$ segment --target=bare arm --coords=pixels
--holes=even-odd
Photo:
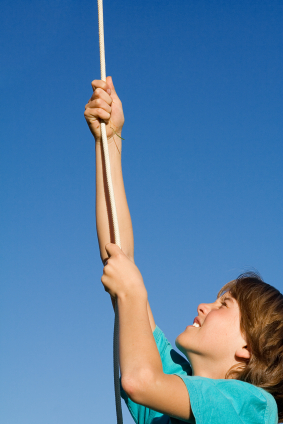
[[[115,90],[111,77],[107,77],[106,83],[99,80],[92,81],[92,85],[94,92],[85,109],[85,117],[90,129],[96,140],[96,221],[98,238],[101,258],[104,263],[108,256],[104,246],[110,242],[114,243],[114,239],[110,208],[110,202],[107,187],[101,140],[100,123],[102,119],[106,124],[112,178],[120,232],[121,244],[121,248],[131,261],[134,262],[134,243],[132,223],[127,201],[123,179],[121,158],[122,148],[122,143],[121,136],[124,119],[122,104]],[[148,315],[152,331],[155,327],[154,319],[149,305],[147,303]]]
[[[109,141],[109,152],[111,167],[111,172],[115,197],[121,240],[121,247],[125,254],[133,261],[134,259],[134,245],[132,224],[126,197],[122,173],[121,158],[121,140],[115,134]],[[107,253],[104,246],[110,242],[114,243],[113,227],[112,227],[109,197],[106,183],[106,179],[102,147],[101,143],[96,143],[96,215],[97,231],[101,257],[103,262],[108,258]]]
[[[116,245],[110,244],[106,246],[109,254],[108,264],[104,267],[102,281],[106,289],[112,296],[116,296],[119,305],[120,341],[120,365],[123,388],[132,401],[169,416],[184,420],[193,418],[189,396],[186,386],[180,377],[176,375],[169,375],[164,373],[160,355],[153,336],[148,317],[147,302],[147,292],[141,274],[137,268]]]

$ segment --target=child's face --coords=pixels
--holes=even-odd
[[[249,353],[246,347],[246,342],[240,330],[240,313],[238,303],[229,293],[225,293],[213,303],[209,304],[200,304],[197,309],[198,315],[195,320],[201,325],[197,327],[190,325],[176,338],[176,346],[188,357],[193,369],[193,375],[200,375],[212,378],[225,378],[225,374],[234,364],[239,362],[239,358],[249,358]]]

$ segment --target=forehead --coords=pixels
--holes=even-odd
[[[232,296],[229,290],[226,291],[221,293],[221,292],[218,293],[217,298],[218,299],[223,299],[225,297],[232,297]]]
[[[218,302],[219,301],[223,301],[224,299],[228,302],[230,302],[230,303],[238,306],[238,302],[236,300],[231,294],[229,291],[226,292],[217,297]]]

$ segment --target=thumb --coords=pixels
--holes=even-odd
[[[117,94],[114,86],[113,81],[111,76],[108,76],[106,79],[107,84],[111,90],[111,97],[116,100],[119,100],[119,98]]]
[[[107,252],[109,258],[113,256],[115,256],[122,252],[122,251],[116,244],[112,243],[108,243],[105,247],[106,252]]]
[[[116,93],[112,78],[113,77],[109,76],[106,78],[106,81],[108,85],[112,92],[113,91],[115,93]]]

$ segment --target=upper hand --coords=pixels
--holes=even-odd
[[[141,273],[137,267],[122,251],[116,244],[108,243],[105,248],[108,254],[109,258],[103,270],[103,274],[101,280],[106,291],[113,297],[130,297],[134,295],[142,296],[143,295],[147,296],[147,294]]]
[[[115,90],[111,77],[107,77],[105,82],[101,80],[96,80],[92,81],[93,93],[89,101],[86,105],[84,115],[91,131],[97,141],[101,141],[101,134],[100,125],[101,121],[106,123],[107,140],[111,139],[116,132],[120,137],[124,121],[124,117],[122,104]]]

